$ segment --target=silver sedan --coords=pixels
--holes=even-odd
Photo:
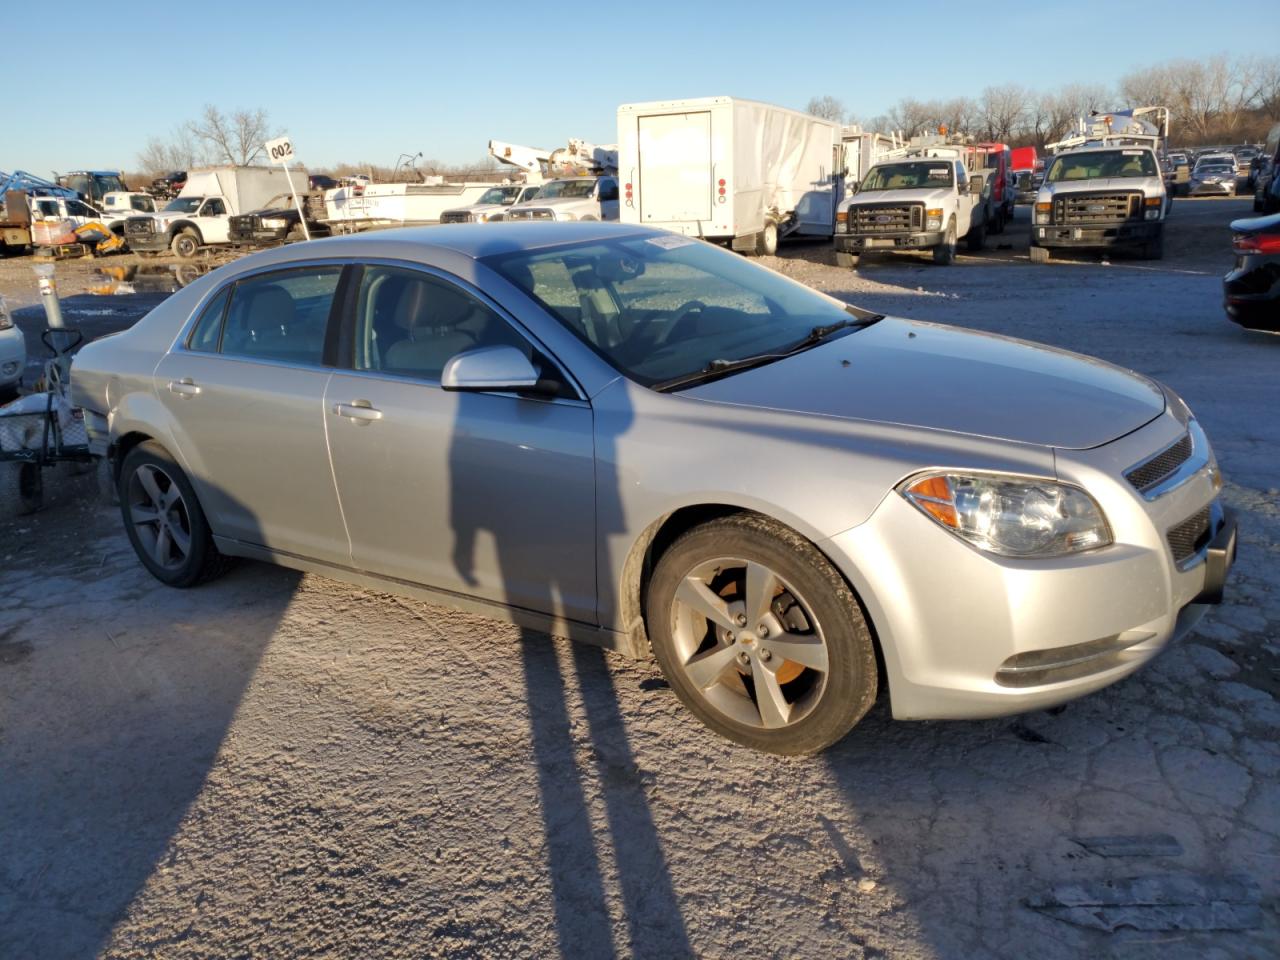
[[[970,718],[1046,708],[1129,675],[1218,601],[1235,548],[1235,523],[1217,501],[1221,480],[1207,439],[1185,404],[1161,384],[1096,360],[1000,337],[877,315],[849,306],[702,241],[616,224],[507,224],[379,232],[291,246],[238,260],[182,289],[127,332],[88,344],[76,359],[71,382],[97,450],[113,464],[126,529],[142,563],[163,582],[187,588],[212,578],[237,557],[253,558],[484,612],[638,657],[655,656],[676,694],[707,726],[744,745],[785,754],[816,752],[845,735],[886,688],[895,717]]]

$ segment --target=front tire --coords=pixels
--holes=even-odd
[[[840,251],[835,254],[837,266],[852,269],[857,269],[859,262],[859,255]]]
[[[780,524],[756,514],[742,514],[706,523],[685,533],[661,556],[650,583],[646,607],[648,633],[662,671],[684,705],[716,733],[752,749],[784,755],[814,754],[841,739],[869,711],[877,694],[877,666],[870,630],[850,587],[812,543]]]
[[[933,249],[933,259],[936,264],[943,265],[949,265],[954,261],[957,243],[954,219],[949,222],[943,244]]]
[[[175,234],[171,242],[171,249],[174,255],[183,259],[191,259],[197,255],[200,245],[200,238],[194,230],[186,229]]]
[[[187,588],[214,579],[230,567],[230,559],[219,553],[213,542],[211,531],[189,480],[170,454],[158,443],[148,440],[129,451],[121,466],[118,483],[120,506],[128,537],[142,563],[158,580],[172,587]]]

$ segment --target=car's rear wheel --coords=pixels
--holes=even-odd
[[[118,483],[120,506],[128,537],[143,565],[159,580],[173,587],[190,587],[219,576],[230,566],[231,560],[219,553],[213,542],[210,529],[188,478],[166,450],[155,442],[147,441],[131,449],[122,463]]]
[[[686,532],[663,554],[654,571],[647,599],[647,627],[660,666],[681,701],[711,729],[731,740],[761,751],[790,755],[816,753],[843,737],[871,708],[877,692],[877,668],[871,634],[856,599],[841,576],[811,543],[787,528],[761,516],[748,514],[713,521]]]

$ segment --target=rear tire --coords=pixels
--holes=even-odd
[[[660,557],[650,584],[646,608],[647,630],[662,671],[685,706],[717,734],[753,749],[784,755],[814,754],[841,739],[869,711],[877,695],[878,673],[872,637],[861,608],[846,582],[814,545],[786,527],[758,514],[742,514],[707,523],[685,533]],[[699,610],[718,611],[723,619],[710,618]]]
[[[778,247],[778,229],[776,223],[770,221],[766,221],[763,228],[757,235],[757,243],[755,252],[757,256],[776,256]]]
[[[943,243],[933,249],[933,259],[936,264],[943,265],[950,265],[954,260],[957,246],[955,220],[949,222]]]
[[[966,237],[966,247],[969,252],[980,252],[985,248],[987,232],[987,222],[985,217],[981,222],[972,226]]]
[[[1040,246],[1033,245],[1029,247],[1029,258],[1032,263],[1042,264],[1048,262],[1050,255],[1048,249]]]
[[[211,531],[188,478],[166,449],[153,441],[146,441],[130,450],[121,466],[118,483],[120,507],[127,535],[143,565],[161,582],[177,588],[191,587],[218,577],[231,567],[232,560],[219,553],[213,542]]]

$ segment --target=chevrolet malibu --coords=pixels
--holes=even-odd
[[[679,699],[707,726],[742,745],[782,754],[815,753],[848,733],[884,688],[896,718],[977,718],[1049,707],[1130,675],[1219,601],[1235,548],[1235,522],[1219,503],[1220,474],[1205,434],[1179,397],[1154,381],[1099,361],[1006,338],[877,315],[819,293],[700,240],[615,224],[506,224],[389,231],[315,241],[241,259],[185,287],[128,331],[85,346],[71,380],[97,452],[111,459],[126,531],[144,567],[168,585],[191,588],[244,556],[503,617],[528,627],[656,659]]]

